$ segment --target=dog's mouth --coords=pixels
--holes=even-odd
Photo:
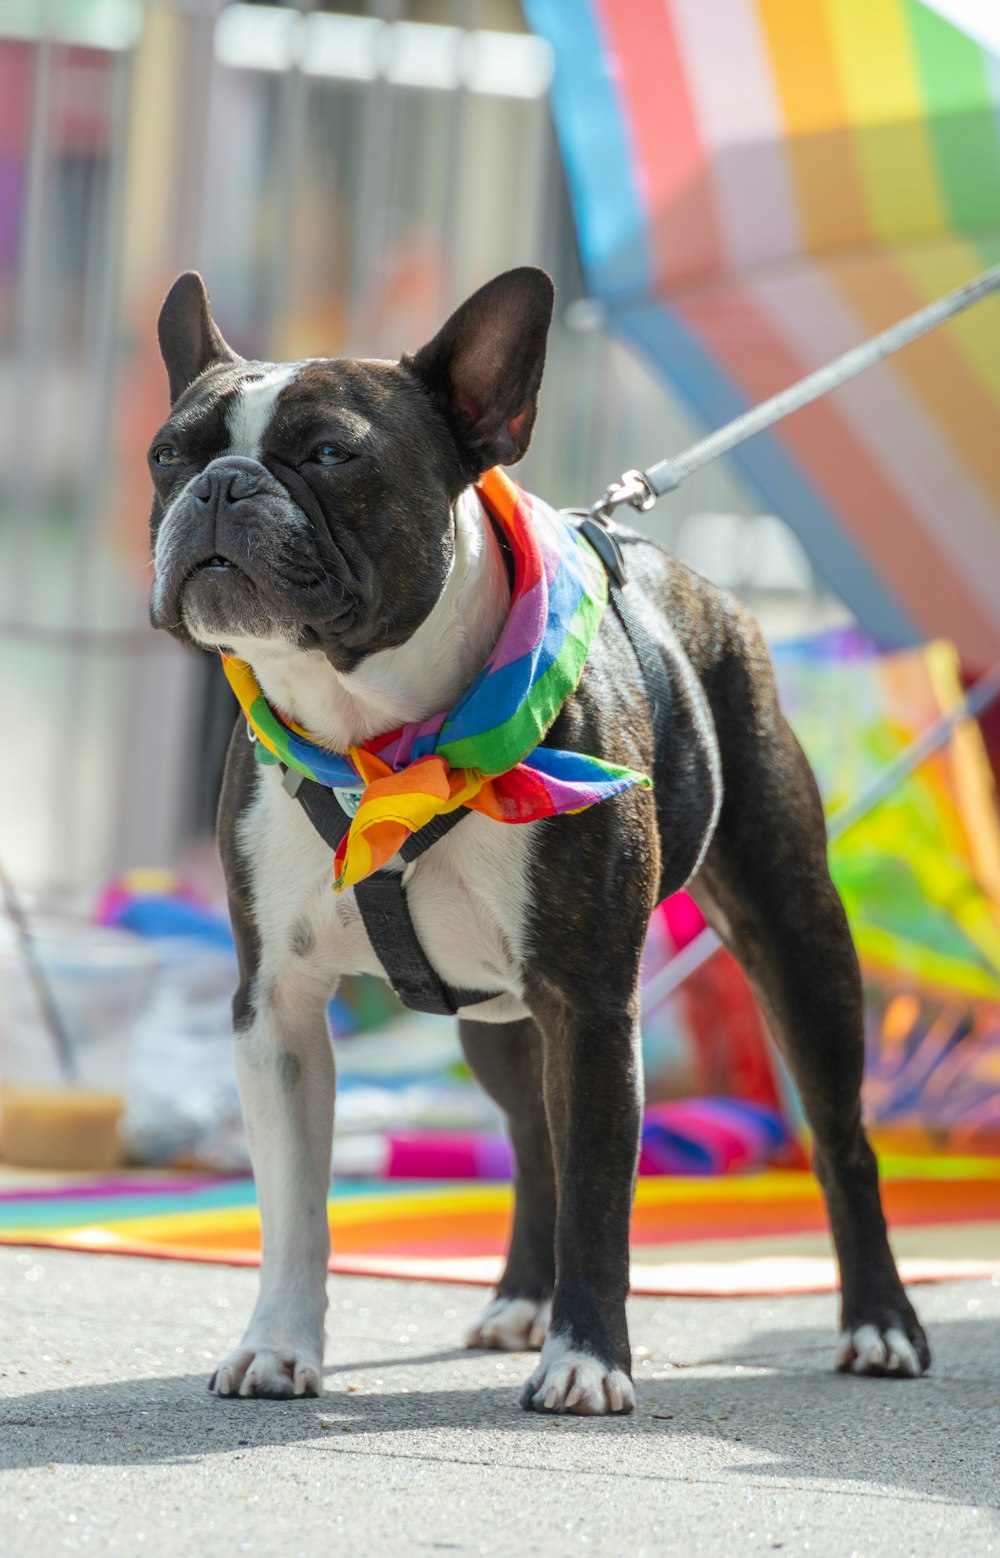
[[[177,613],[190,627],[195,624],[213,636],[226,629],[248,628],[259,616],[268,615],[255,582],[244,568],[230,558],[218,553],[194,561],[184,571],[176,586]]]
[[[334,641],[349,654],[345,640],[359,616],[359,605],[353,593],[331,591],[328,582],[311,571],[297,582],[303,594],[297,603],[292,593],[283,597],[275,588],[275,580],[253,574],[244,564],[217,552],[197,559],[184,568],[172,598],[177,603],[172,609],[197,643],[217,645],[233,636],[271,638],[277,635],[294,637],[301,647],[314,647]]]
[[[234,596],[241,599],[248,593],[256,594],[257,588],[254,580],[242,565],[221,554],[214,554],[194,562],[184,570],[177,592],[187,598],[192,597],[220,600]]]
[[[307,554],[273,557],[273,548],[258,557],[249,539],[238,537],[231,546],[226,538],[214,537],[215,550],[193,545],[185,557],[174,556],[160,588],[154,591],[152,615],[154,626],[164,626],[207,648],[239,638],[287,637],[306,647],[322,647],[354,661],[359,653],[351,640],[365,612],[356,589],[324,573],[319,559]]]
[[[210,573],[223,572],[229,570],[239,570],[239,565],[231,560],[220,555],[215,555],[197,564],[191,571],[189,578],[197,574],[206,572]]]

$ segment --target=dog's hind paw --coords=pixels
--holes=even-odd
[[[551,1301],[499,1295],[488,1304],[467,1334],[465,1340],[466,1347],[514,1351],[540,1350],[546,1338],[551,1314]]]
[[[257,1347],[240,1347],[223,1359],[211,1377],[208,1388],[220,1397],[279,1399],[318,1397],[322,1393],[320,1357],[302,1348],[265,1346]]]
[[[836,1354],[836,1366],[839,1371],[862,1375],[902,1378],[919,1378],[930,1365],[930,1351],[922,1329],[915,1318],[904,1320],[901,1316],[897,1324],[888,1323],[882,1326],[871,1323],[858,1325],[841,1333]]]
[[[630,1413],[635,1407],[634,1385],[627,1373],[603,1362],[593,1354],[574,1348],[562,1338],[550,1334],[543,1349],[539,1364],[520,1392],[519,1401],[524,1410],[593,1416]]]

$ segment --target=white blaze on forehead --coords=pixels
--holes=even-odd
[[[230,439],[228,454],[254,459],[259,458],[265,433],[274,413],[277,401],[282,391],[297,375],[299,364],[281,365],[260,378],[244,384],[229,409],[227,423]]]

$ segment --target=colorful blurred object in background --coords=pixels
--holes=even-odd
[[[586,277],[614,329],[646,356],[712,428],[1000,259],[1000,11],[931,0],[600,0],[526,0],[526,15],[555,48],[553,107],[570,178]],[[984,670],[1000,658],[1000,463],[996,456],[1000,392],[1000,303],[992,301],[743,446],[733,457],[764,503],[792,525],[818,570],[880,645],[898,647],[939,635],[954,641],[968,670]],[[993,51],[940,13],[975,16]]]
[[[831,868],[851,922],[865,982],[868,1053],[864,1103],[880,1147],[904,1153],[1000,1153],[1000,833],[996,792],[980,734],[971,723],[838,838],[831,848]],[[833,815],[962,697],[955,652],[941,643],[881,656],[854,632],[779,646],[775,659],[783,702],[817,774],[828,814]],[[743,975],[728,954],[721,952],[689,978],[668,1002],[646,1014],[647,1067],[652,1095],[681,1083],[693,1092],[726,1091],[768,1105],[780,1100],[790,1121],[801,1123],[797,1102],[770,1045]],[[663,906],[654,919],[647,955],[650,975],[693,941],[704,921],[683,893]]]
[[[865,1097],[879,1143],[903,1151],[1000,1152],[1000,836],[996,794],[979,731],[971,723],[835,841],[831,849],[832,873],[848,911],[866,982],[869,1060]],[[876,657],[857,644],[836,640],[780,650],[776,659],[784,703],[817,772],[828,811],[834,813],[921,732],[960,701],[961,689],[954,649],[940,641],[918,650]]]

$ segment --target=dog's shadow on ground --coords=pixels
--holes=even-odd
[[[490,1454],[488,1435],[517,1435],[523,1442],[524,1466],[555,1466],[571,1475],[607,1474],[604,1435],[641,1436],[647,1448],[633,1459],[616,1456],[614,1476],[644,1480],[684,1481],[685,1443],[694,1434],[725,1443],[733,1466],[767,1481],[837,1478],[877,1488],[914,1490],[924,1497],[954,1497],[947,1467],[962,1457],[971,1498],[996,1503],[995,1440],[987,1428],[1000,1406],[1000,1367],[991,1326],[972,1318],[935,1326],[937,1361],[929,1379],[914,1381],[855,1380],[829,1372],[829,1332],[797,1329],[792,1351],[781,1351],[782,1333],[758,1333],[751,1347],[689,1367],[656,1366],[652,1378],[639,1370],[637,1411],[628,1419],[556,1419],[519,1410],[514,1383],[433,1389],[434,1367],[479,1355],[450,1350],[336,1365],[327,1371],[327,1393],[320,1401],[222,1401],[207,1392],[204,1375],[187,1374],[44,1390],[7,1398],[0,1409],[0,1465],[23,1468],[67,1463],[113,1466],[183,1463],[265,1447],[301,1445],[311,1453],[369,1453],[396,1459],[484,1462]],[[393,1387],[393,1372],[427,1367],[427,1388]],[[378,1371],[379,1388],[349,1387],[349,1378]],[[983,1331],[985,1363],[979,1372],[969,1365],[979,1354],[976,1325]],[[705,1373],[712,1362],[727,1365],[727,1373]],[[662,1455],[648,1455],[650,1438],[659,1441]],[[438,1446],[426,1434],[442,1430]],[[734,1361],[747,1371],[733,1374]]]

